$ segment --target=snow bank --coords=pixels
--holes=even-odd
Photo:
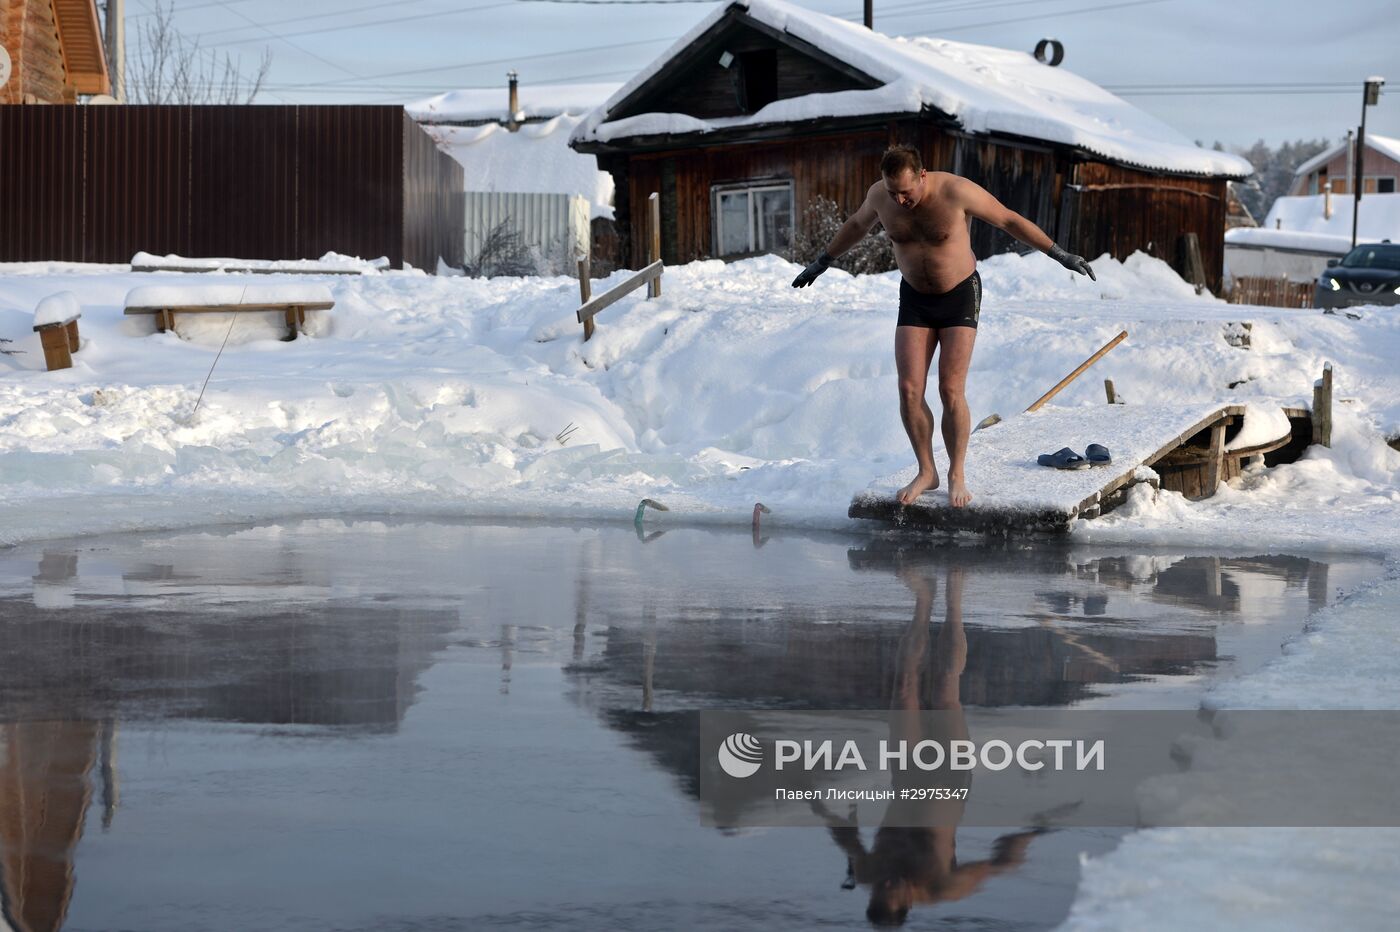
[[[892,346],[898,274],[854,277],[833,268],[808,290],[789,287],[798,267],[774,256],[727,264],[713,260],[667,269],[662,299],[633,294],[601,313],[593,341],[580,343],[577,282],[567,278],[483,279],[433,277],[394,271],[372,276],[219,275],[219,288],[324,287],[336,303],[319,340],[282,343],[279,323],[239,322],[193,418],[193,404],[230,327],[190,314],[177,334],[158,334],[121,315],[129,290],[170,285],[171,274],[32,265],[0,278],[0,332],[26,354],[0,357],[0,541],[254,515],[346,511],[626,518],[643,495],[673,507],[654,521],[747,523],[755,500],[774,508],[773,526],[851,527],[844,513],[853,493],[913,461],[899,418]],[[1380,439],[1400,426],[1400,316],[1363,310],[1361,317],[1232,306],[1196,292],[1155,258],[1094,259],[1098,283],[1073,275],[1042,255],[1007,255],[983,262],[984,306],[967,392],[974,419],[1021,410],[1122,328],[1130,337],[1054,400],[1059,408],[1104,404],[1103,377],[1131,405],[1306,404],[1325,360],[1337,369],[1335,445],[1290,466],[1248,474],[1211,500],[1193,504],[1164,493],[1076,529],[1086,539],[1381,549],[1400,535],[1399,456]],[[84,308],[85,349],[70,370],[44,373],[30,308],[58,289],[74,292]],[[1252,349],[1234,347],[1225,338],[1234,321],[1253,320]],[[971,491],[993,494],[970,465]]]
[[[201,282],[181,285],[149,285],[137,287],[128,292],[124,304],[126,308],[255,304],[298,304],[329,303],[333,300],[331,291],[326,285],[291,282],[280,282],[273,284],[205,284]]]
[[[81,315],[81,305],[77,296],[71,291],[62,291],[47,296],[39,301],[34,312],[33,327],[41,327],[61,323]]]
[[[828,117],[919,112],[929,106],[956,118],[969,133],[1000,132],[1076,146],[1112,160],[1150,168],[1242,178],[1252,174],[1254,168],[1243,158],[1198,147],[1170,126],[1063,67],[1050,68],[1024,52],[931,38],[892,38],[855,24],[778,0],[737,0],[719,5],[656,60],[619,88],[573,132],[575,140],[609,140],[660,132],[702,132],[734,125],[777,123]],[[706,121],[676,114],[648,114],[609,122],[609,113],[737,5],[761,23],[812,44],[883,83],[871,90],[818,94],[777,101],[746,117]]]
[[[1146,932],[1194,927],[1251,930],[1302,928],[1390,929],[1400,908],[1400,890],[1393,881],[1400,869],[1400,829],[1208,829],[1145,830],[1128,836],[1113,853],[1083,861],[1083,876],[1072,913],[1061,929],[1085,932],[1131,928]],[[1400,598],[1400,572],[1393,564],[1387,578],[1369,585],[1311,619],[1306,632],[1287,646],[1283,657],[1250,676],[1220,682],[1205,698],[1211,708],[1322,709],[1400,709],[1400,676],[1394,659],[1400,655],[1400,627],[1395,624],[1395,606]],[[1198,775],[1188,771],[1179,778],[1178,796],[1184,796]],[[1394,747],[1352,748],[1347,751],[1394,754]],[[1233,779],[1228,770],[1204,776]],[[1250,755],[1270,753],[1261,747]]]

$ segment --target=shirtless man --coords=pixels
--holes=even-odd
[[[900,504],[913,504],[923,492],[938,488],[941,482],[932,456],[933,415],[925,400],[926,383],[934,351],[940,346],[938,379],[943,411],[942,432],[949,459],[949,499],[953,507],[964,507],[971,499],[963,469],[971,423],[964,390],[980,312],[981,282],[969,237],[970,218],[981,219],[1055,259],[1068,269],[1096,278],[1085,259],[1062,250],[1035,224],[1007,208],[976,183],[948,172],[925,172],[916,149],[898,145],[886,151],[881,162],[882,180],[871,186],[861,207],[849,218],[816,261],[796,277],[792,287],[807,287],[841,255],[857,244],[879,222],[889,235],[902,278],[895,346],[902,420],[918,461],[918,475],[896,495]]]

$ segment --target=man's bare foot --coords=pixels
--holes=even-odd
[[[914,503],[923,492],[939,488],[940,478],[936,471],[919,471],[914,480],[898,491],[896,498],[900,503],[906,505]]]
[[[958,508],[965,507],[973,498],[964,481],[961,477],[955,478],[950,475],[949,499],[952,507]]]

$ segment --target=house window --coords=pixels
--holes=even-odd
[[[720,257],[733,257],[756,254],[785,252],[791,246],[794,223],[794,202],[792,181],[719,186],[712,187],[712,203],[714,254]]]
[[[1376,189],[1377,193],[1396,193],[1396,178],[1392,176],[1390,177],[1379,177],[1376,181]]]

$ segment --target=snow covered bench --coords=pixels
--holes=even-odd
[[[71,354],[79,350],[78,320],[81,316],[81,306],[76,295],[70,291],[63,291],[48,296],[40,300],[35,310],[33,330],[39,334],[44,353],[47,371],[52,371],[70,368],[72,364]]]
[[[299,284],[285,285],[231,285],[199,286],[143,286],[131,290],[126,297],[124,314],[130,316],[149,315],[154,316],[159,333],[175,329],[175,314],[200,313],[226,313],[284,311],[287,329],[286,341],[295,340],[298,332],[304,328],[306,311],[331,309],[334,303],[328,288],[322,285]]]
[[[193,273],[206,273],[220,271],[259,274],[298,274],[357,275],[387,270],[391,265],[387,257],[369,260],[329,253],[318,260],[254,260],[230,258],[190,258],[173,254],[158,256],[145,252],[138,252],[131,259],[131,271],[136,272],[152,272],[163,271]]]

